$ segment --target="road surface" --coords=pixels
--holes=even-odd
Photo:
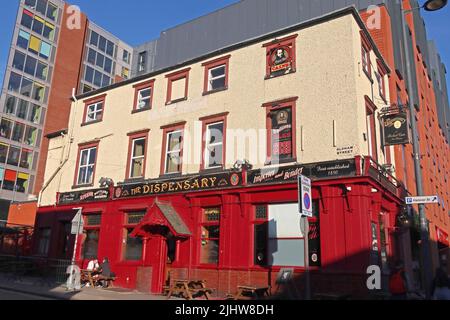
[[[0,289],[0,301],[9,300],[54,300],[48,298],[34,295],[30,294],[21,293],[19,292],[6,290],[4,289]]]

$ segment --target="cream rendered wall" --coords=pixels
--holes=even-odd
[[[116,183],[124,181],[125,177],[129,140],[128,133],[150,128],[147,154],[145,178],[157,178],[160,174],[162,131],[161,126],[186,120],[183,165],[183,174],[199,172],[201,153],[201,124],[199,118],[229,111],[227,119],[227,139],[226,168],[230,168],[236,160],[246,158],[257,168],[264,167],[266,151],[266,111],[261,104],[281,99],[298,96],[296,111],[297,160],[300,164],[338,159],[333,141],[333,121],[336,121],[337,147],[355,146],[356,153],[343,158],[350,158],[358,154],[367,154],[367,144],[363,139],[363,134],[366,130],[364,95],[370,93],[370,82],[360,70],[361,52],[360,28],[351,14],[279,37],[298,34],[296,45],[296,73],[264,81],[266,52],[262,45],[270,39],[231,52],[228,90],[203,96],[204,69],[201,65],[203,61],[182,68],[190,67],[188,100],[171,105],[165,106],[167,85],[165,74],[155,75],[153,110],[132,114],[135,83],[108,90],[102,122],[81,127],[84,104],[82,100],[72,103],[71,122],[75,124],[68,130],[73,139],[66,152],[70,152],[68,161],[42,194],[41,206],[54,204],[56,192],[72,192],[79,144],[100,139],[94,183],[96,188],[101,177],[111,177]],[[248,149],[245,154],[237,156],[232,140],[236,136],[249,138],[248,146],[259,146],[256,155]],[[47,167],[46,177],[56,170],[55,163],[51,162]],[[299,142],[303,130],[303,145]]]

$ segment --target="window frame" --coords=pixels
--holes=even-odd
[[[153,105],[154,87],[155,79],[153,79],[148,81],[134,85],[133,87],[135,90],[133,105],[132,113],[135,113],[144,111],[151,110]],[[150,88],[151,92],[149,99],[149,107],[141,108],[137,108],[137,105],[139,101],[139,92]]]
[[[191,68],[185,68],[187,69],[180,70],[176,72],[166,75],[165,78],[167,78],[167,88],[166,105],[170,105],[178,102],[185,101],[188,99],[189,80],[189,75]],[[174,100],[170,100],[172,99],[172,88],[173,82],[177,81],[182,79],[185,79],[185,89],[184,96],[185,97]]]
[[[201,266],[212,266],[217,267],[221,264],[221,260],[220,247],[222,242],[221,235],[223,209],[221,205],[215,206],[202,207],[200,210],[200,214],[201,214],[198,225],[199,235],[198,240],[199,238],[198,264]],[[202,240],[209,240],[218,241],[217,259],[217,263],[206,263],[202,262]],[[204,227],[208,226],[218,226],[219,230],[219,238],[209,237],[203,237],[202,232]],[[209,209],[219,209],[219,219],[212,221],[204,221],[205,211]]]
[[[285,99],[262,104],[262,107],[266,109],[266,127],[267,137],[266,154],[267,156],[265,165],[273,164],[272,145],[272,120],[271,113],[278,110],[287,108],[291,108],[291,115],[292,119],[291,123],[292,131],[292,157],[288,159],[280,160],[279,159],[278,164],[283,163],[289,163],[297,161],[297,140],[296,133],[297,135],[296,124],[296,106],[298,97],[293,97]]]
[[[231,55],[226,55],[228,56],[221,57],[201,64],[204,68],[204,82],[203,95],[211,94],[213,93],[227,90],[229,86],[229,62]],[[217,68],[222,67],[220,66],[225,66],[225,72],[224,76],[225,80],[225,84],[224,87],[215,89],[210,89],[210,71]]]
[[[146,170],[146,166],[148,146],[148,141],[149,129],[136,132],[128,133],[129,139],[129,143],[127,159],[126,176],[125,180],[129,180],[140,179],[145,178]],[[131,177],[133,160],[134,142],[138,140],[142,140],[143,139],[145,140],[144,147],[143,164],[142,171],[142,175],[138,177]]]
[[[172,124],[160,127],[163,131],[163,135],[162,148],[160,171],[160,175],[163,176],[181,175],[183,170],[183,161],[184,139],[184,134],[185,126],[186,122],[179,122],[181,123]],[[179,165],[180,169],[178,172],[170,173],[166,173],[167,157],[168,145],[169,141],[167,138],[170,133],[178,132],[180,130],[182,139],[180,150],[180,156],[181,162]]]
[[[99,152],[99,145],[100,141],[93,141],[93,142],[81,144],[78,145],[78,150],[75,174],[74,177],[73,188],[90,187],[94,185],[97,163]],[[80,171],[80,167],[81,155],[84,150],[88,150],[96,148],[96,156],[95,161],[93,166],[92,181],[91,183],[85,184],[78,184],[78,182]]]
[[[141,221],[146,215],[148,213],[147,208],[137,209],[128,210],[123,212],[123,222],[121,230],[123,232],[122,237],[122,242],[120,248],[120,259],[122,263],[132,263],[130,264],[142,262],[144,258],[145,241],[142,237],[138,236],[135,238],[140,238],[142,242],[141,245],[141,256],[139,260],[126,259],[126,249],[128,242],[123,243],[123,240],[128,240],[128,234],[126,235],[123,233],[131,229],[135,228],[141,222],[130,223],[128,218],[130,214],[143,213]]]
[[[103,216],[103,212],[99,211],[93,211],[91,212],[84,212],[82,217],[83,219],[84,225],[84,229],[85,233],[83,235],[83,239],[82,241],[80,253],[81,259],[90,259],[85,257],[86,245],[85,247],[87,236],[87,232],[91,231],[98,232],[97,248],[96,250],[98,256],[98,250],[100,246],[99,245],[101,237],[101,228]],[[88,217],[92,215],[100,215],[100,224],[93,225],[89,225],[88,222]]]
[[[373,48],[373,47],[369,39],[369,38],[363,30],[360,31],[361,39],[361,66],[363,70],[363,71],[369,79],[371,81],[373,81],[372,77],[372,73],[371,52]]]
[[[377,134],[376,115],[375,117],[377,107],[371,100],[368,96],[365,96],[366,121],[367,139],[369,155],[371,156],[373,160],[378,163],[378,158],[379,152],[378,154]]]
[[[202,121],[202,151],[201,156],[200,171],[213,170],[224,169],[226,165],[226,141],[227,117],[229,112],[219,114],[200,118],[199,117],[199,121]],[[222,165],[210,168],[206,167],[206,157],[207,135],[207,129],[209,125],[215,124],[222,122],[223,124],[222,150]]]
[[[103,119],[105,108],[106,94],[100,96],[98,96],[91,99],[85,100],[84,103],[85,104],[84,109],[83,117],[81,126],[84,126],[100,122],[104,121],[103,120]],[[90,106],[101,103],[102,103],[103,107],[98,119],[90,121],[87,121],[88,109]]]
[[[387,71],[385,67],[384,67],[382,63],[378,58],[377,61],[377,66],[379,78],[378,84],[379,86],[379,94],[380,96],[387,105],[386,90],[386,81],[385,76],[387,75]]]
[[[266,65],[265,80],[266,80],[294,73],[297,71],[296,64],[296,56],[297,52],[296,47],[296,40],[299,34],[294,34],[281,39],[275,39],[270,42],[263,44],[262,47],[266,49]],[[282,47],[289,48],[291,57],[290,55],[291,70],[284,74],[276,75],[272,75],[271,69],[271,65],[270,61],[273,50],[277,48],[281,48]]]

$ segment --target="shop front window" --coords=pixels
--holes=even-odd
[[[131,234],[136,226],[139,224],[144,217],[147,211],[143,210],[141,211],[131,212],[125,213],[125,223],[123,229],[122,254],[122,259],[126,261],[138,261],[142,259],[143,241],[141,237],[131,237]]]
[[[98,258],[98,248],[100,231],[101,219],[101,214],[89,214],[84,216],[85,225],[86,233],[85,239],[83,244],[83,248],[82,255],[84,259],[91,259]]]
[[[200,261],[201,264],[211,264],[217,265],[219,261],[219,249],[220,227],[220,220],[221,208],[205,208],[203,212],[201,227]]]
[[[41,228],[39,231],[39,237],[38,254],[41,255],[46,256],[48,253],[50,245],[51,228]]]

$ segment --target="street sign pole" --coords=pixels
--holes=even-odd
[[[309,263],[309,223],[308,218],[312,216],[312,197],[311,180],[303,175],[299,175],[298,178],[299,213],[301,214],[301,219],[300,223],[302,232],[304,237],[304,253],[305,275],[305,300],[311,300],[311,291]]]
[[[75,263],[77,249],[78,243],[78,237],[83,231],[82,208],[74,208],[77,212],[72,222],[72,227],[71,233],[75,235],[75,239],[73,252],[71,264],[66,271],[69,275],[66,284],[67,290],[80,290],[80,272],[79,268]]]

